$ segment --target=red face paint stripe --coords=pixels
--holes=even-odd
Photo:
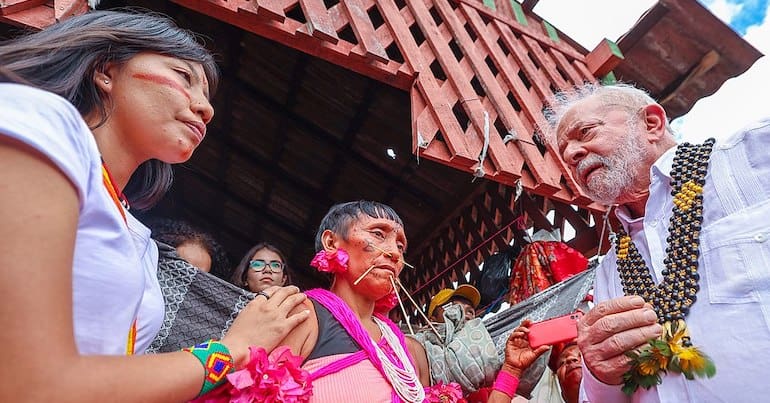
[[[190,101],[191,97],[185,88],[175,81],[163,76],[153,74],[143,73],[136,73],[132,77],[139,79],[150,81],[158,84],[167,86],[179,91]]]

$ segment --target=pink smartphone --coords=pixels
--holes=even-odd
[[[531,324],[528,335],[529,343],[533,349],[543,345],[551,345],[572,340],[577,337],[577,322],[579,318],[583,316],[583,312],[577,311],[576,312],[566,315]]]

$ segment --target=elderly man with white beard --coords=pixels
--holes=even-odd
[[[584,360],[581,402],[750,402],[770,393],[762,358],[770,349],[770,241],[770,149],[770,119],[762,120],[720,141],[708,140],[702,144],[676,143],[663,108],[644,92],[629,85],[600,86],[588,84],[556,95],[547,114],[552,127],[548,130],[578,184],[596,201],[614,208],[621,226],[614,229],[613,246],[598,268],[595,286],[596,306],[580,320],[578,342]]]

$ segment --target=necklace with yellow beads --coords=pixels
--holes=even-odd
[[[641,255],[628,234],[622,230],[618,231],[615,247],[619,274],[625,295],[638,295],[652,305],[664,330],[660,338],[651,340],[641,348],[626,354],[631,360],[631,368],[623,376],[623,391],[631,396],[640,386],[647,389],[662,382],[662,375],[669,371],[683,374],[688,380],[698,376],[712,377],[716,371],[713,362],[696,347],[692,345],[684,320],[696,298],[699,289],[698,280],[699,238],[703,216],[703,188],[714,139],[709,139],[699,146],[688,143],[681,144],[677,149],[673,162],[671,174],[671,185],[674,205],[670,222],[662,281],[656,285]]]

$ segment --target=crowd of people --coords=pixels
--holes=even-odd
[[[392,207],[373,201],[353,201],[332,205],[317,229],[312,267],[332,277],[329,289],[300,290],[292,286],[286,255],[270,242],[256,243],[232,270],[222,247],[208,234],[183,221],[161,220],[146,226],[132,215],[129,205],[149,207],[160,200],[171,184],[170,165],[186,162],[204,138],[220,73],[210,52],[167,17],[123,11],[94,11],[0,44],[0,258],[0,290],[6,299],[0,310],[1,339],[8,364],[0,369],[0,401],[190,401],[331,401],[381,402],[468,401],[511,402],[524,371],[550,349],[549,364],[566,402],[672,402],[751,401],[767,392],[759,357],[770,345],[770,251],[765,241],[770,235],[763,220],[770,207],[770,161],[763,150],[770,134],[770,121],[762,121],[723,141],[677,145],[663,108],[643,91],[628,85],[604,86],[589,84],[556,95],[547,114],[552,125],[546,129],[578,184],[596,201],[613,208],[622,228],[617,228],[613,248],[598,267],[594,293],[596,304],[577,324],[578,338],[562,344],[532,348],[527,337],[532,323],[525,319],[510,334],[492,375],[470,388],[435,380],[429,347],[387,317],[401,293],[399,279],[408,245],[403,221]],[[159,251],[157,242],[171,247],[188,263],[242,288],[251,297],[219,339],[199,340],[180,352],[143,354],[159,331],[164,315],[164,300],[157,276]],[[437,292],[426,309],[431,331],[456,332],[462,324],[478,326],[479,291],[469,284]]]

